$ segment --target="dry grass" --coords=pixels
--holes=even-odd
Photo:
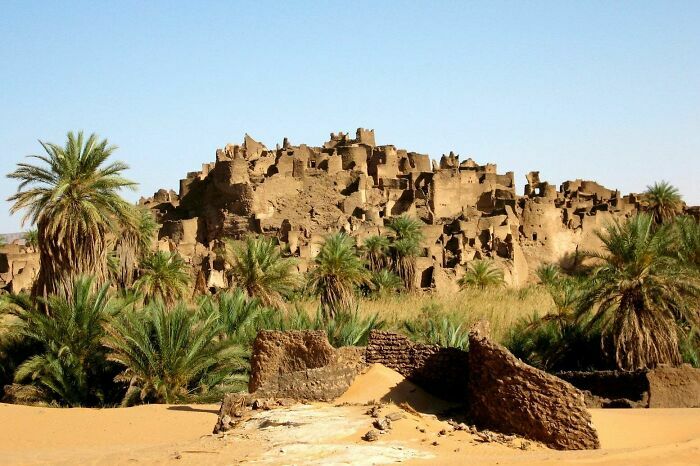
[[[463,328],[468,328],[476,322],[483,320],[490,322],[491,336],[498,341],[502,341],[508,330],[520,317],[531,316],[535,313],[541,315],[551,312],[555,306],[548,292],[540,286],[532,286],[520,289],[512,289],[508,288],[468,289],[453,294],[419,293],[402,294],[376,299],[362,299],[359,303],[359,313],[363,316],[378,314],[387,324],[388,328],[399,329],[404,320],[440,319],[445,316],[462,324]],[[315,313],[318,306],[318,301],[303,301],[300,305],[310,313]]]

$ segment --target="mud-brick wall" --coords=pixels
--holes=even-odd
[[[599,397],[610,399],[617,399],[621,398],[640,403],[645,407],[654,408],[700,408],[700,370],[685,364],[679,367],[661,366],[651,370],[640,370],[631,372],[617,371],[577,372],[559,372],[557,376],[569,382],[581,390],[586,390]]]
[[[468,353],[456,348],[446,348],[435,345],[426,345],[413,342],[405,336],[389,332],[372,331],[365,352],[365,361],[371,364],[380,363],[395,370],[433,394],[449,400],[464,401],[468,386]]]
[[[561,372],[554,375],[570,383],[580,390],[585,390],[590,392],[596,396],[608,399],[625,399],[637,402],[641,402],[648,398],[649,383],[646,377],[646,371],[641,370],[632,372],[620,371],[597,371],[593,372],[581,371],[575,371]]]
[[[264,330],[259,332],[253,345],[251,361],[251,377],[249,383],[249,391],[259,397],[290,398],[300,400],[331,401],[345,392],[355,378],[364,368],[363,357],[363,348],[349,347],[334,349],[329,343],[325,331],[268,331]]]

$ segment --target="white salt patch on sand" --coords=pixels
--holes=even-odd
[[[357,443],[363,430],[369,430],[370,417],[358,417],[355,409],[322,405],[297,405],[292,407],[260,412],[246,422],[243,428],[243,432],[263,437],[274,447],[253,463],[264,464],[359,465],[385,464],[400,462],[410,459],[428,459],[433,456],[425,452],[405,447],[401,442],[381,441],[373,443]]]

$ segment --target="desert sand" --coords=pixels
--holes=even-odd
[[[242,464],[385,464],[401,462],[405,464],[547,465],[554,464],[605,465],[694,465],[700,464],[700,409],[680,409],[592,410],[593,420],[599,432],[602,448],[595,451],[554,451],[532,442],[516,439],[508,444],[482,443],[467,431],[455,431],[432,413],[450,407],[388,369],[377,365],[358,377],[347,392],[333,404],[316,403],[256,412],[251,418],[228,434],[211,435],[219,405],[152,405],[129,408],[99,409],[66,409],[0,404],[0,464]],[[359,438],[369,430],[372,420],[366,413],[368,402],[382,402],[382,415],[400,411],[406,418],[394,422],[391,430],[371,444]],[[420,413],[402,409],[397,404],[409,405]]]

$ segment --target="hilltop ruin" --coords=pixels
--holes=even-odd
[[[139,203],[153,210],[162,226],[159,236],[160,248],[178,251],[197,268],[201,267],[210,287],[225,286],[223,265],[214,252],[222,238],[241,238],[249,234],[260,234],[276,238],[290,255],[299,257],[299,271],[304,273],[328,233],[343,231],[361,240],[367,236],[386,233],[385,223],[392,217],[406,214],[424,222],[422,252],[417,262],[416,287],[452,291],[467,262],[476,259],[493,259],[503,268],[507,283],[519,287],[532,279],[532,272],[542,263],[552,262],[566,264],[578,250],[598,248],[598,240],[594,232],[612,218],[628,216],[640,208],[639,196],[624,195],[591,181],[576,180],[563,183],[559,189],[539,179],[538,172],[529,172],[523,195],[517,195],[514,172],[499,174],[495,164],[481,165],[470,159],[462,161],[453,153],[445,155],[437,163],[427,155],[376,143],[374,131],[359,128],[354,138],[344,133],[333,134],[322,146],[293,145],[285,138],[281,146],[269,149],[246,134],[241,145],[229,145],[216,151],[216,161],[202,165],[202,171],[189,173],[180,183],[179,193],[162,189]]]
[[[345,133],[332,134],[322,146],[293,145],[286,139],[272,150],[245,134],[242,144],[230,144],[216,151],[215,160],[180,181],[179,192],[163,189],[138,203],[151,209],[161,225],[158,237],[158,249],[179,252],[193,267],[193,274],[203,277],[209,289],[227,287],[224,263],[216,252],[224,238],[239,239],[251,234],[276,238],[287,255],[297,257],[299,272],[305,273],[327,234],[343,230],[361,241],[368,236],[387,233],[386,223],[390,218],[405,214],[422,221],[424,237],[417,263],[416,288],[454,291],[467,263],[475,259],[491,259],[503,269],[507,284],[519,287],[533,280],[533,273],[543,262],[570,266],[578,251],[598,249],[600,243],[594,232],[611,220],[628,216],[640,210],[640,197],[633,194],[624,196],[595,182],[582,180],[566,181],[559,188],[539,179],[539,172],[529,172],[522,196],[517,193],[514,172],[498,173],[496,164],[481,165],[470,159],[462,161],[452,152],[435,161],[427,155],[376,143],[374,130],[358,129],[354,138]],[[23,254],[19,245],[14,245],[0,259],[0,286],[16,292],[29,287],[38,267],[37,254]]]

